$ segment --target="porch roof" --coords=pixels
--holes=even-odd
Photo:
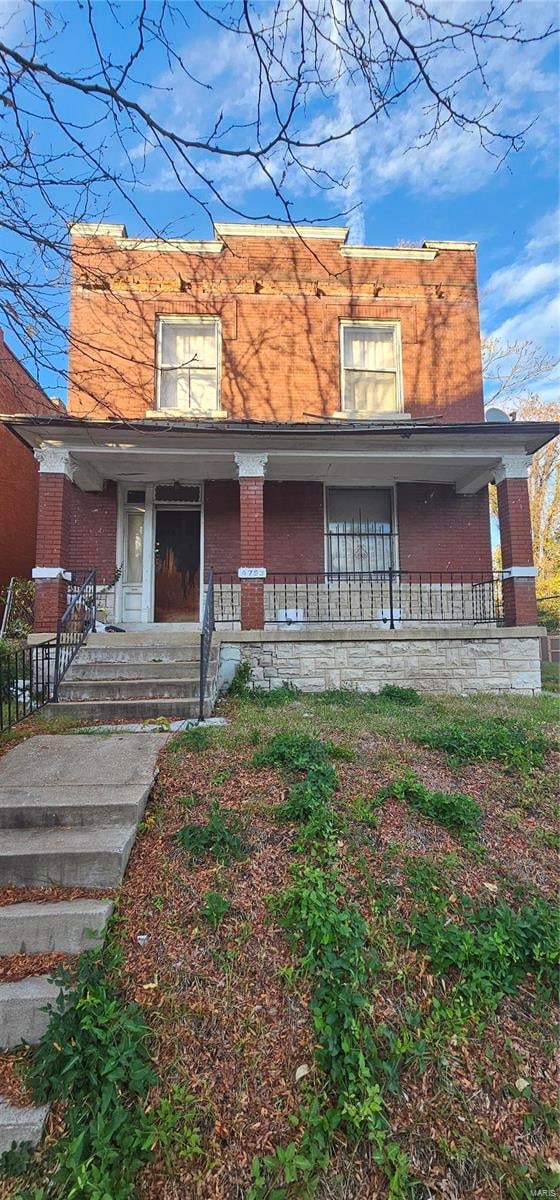
[[[107,478],[131,484],[173,479],[185,481],[236,477],[235,453],[267,453],[268,459],[266,478],[273,480],[318,480],[332,483],[389,485],[398,482],[450,483],[463,493],[474,493],[491,481],[504,456],[532,455],[560,432],[556,422],[524,422],[505,424],[403,422],[322,420],[290,423],[228,420],[172,420],[157,418],[138,420],[96,420],[63,416],[47,417],[26,415],[0,417],[20,439],[33,449],[45,448],[69,451],[77,466],[75,481],[85,490],[97,490]]]

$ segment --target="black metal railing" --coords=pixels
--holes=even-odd
[[[398,559],[397,546],[397,536],[386,530],[379,530],[379,523],[362,520],[339,522],[330,525],[326,535],[327,566],[330,574],[370,574],[395,568]]]
[[[393,629],[407,623],[426,623],[499,624],[503,619],[501,579],[498,573],[444,571],[439,573],[389,569],[367,572],[339,572],[327,571],[302,574],[298,572],[268,573],[264,585],[265,625],[375,623]],[[215,620],[218,624],[235,625],[240,621],[240,584],[236,573],[214,573]]]
[[[6,732],[13,726],[43,707],[52,697],[52,665],[54,661],[54,646],[52,642],[45,641],[34,645],[9,648],[0,652],[0,733]]]
[[[199,697],[199,721],[204,720],[204,705],[213,632],[215,628],[214,572],[211,568],[208,578],[201,629],[200,650]]]
[[[95,631],[96,611],[96,573],[93,569],[87,575],[73,596],[58,622],[55,649],[55,657],[52,700],[57,703],[60,683],[79,649],[89,633]]]

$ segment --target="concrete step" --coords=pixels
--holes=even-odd
[[[144,679],[157,680],[199,678],[199,659],[178,657],[166,662],[150,660],[139,661],[135,658],[117,660],[114,656],[110,660],[90,659],[82,659],[82,652],[80,652],[69,668],[64,681],[116,679],[121,680],[140,680]],[[217,654],[212,654],[210,661],[210,669],[217,669]]]
[[[102,944],[105,927],[113,911],[113,902],[109,900],[77,899],[78,900],[42,903],[26,902],[0,907],[0,956],[19,954],[31,955],[54,952],[77,954]]]
[[[43,1010],[48,1003],[54,1004],[60,989],[45,976],[38,975],[29,977],[21,981],[0,983],[0,1050],[11,1050],[24,1042],[31,1045],[37,1044],[47,1028],[50,1019],[49,1014]]]
[[[67,829],[132,824],[141,818],[150,792],[149,783],[141,790],[137,787],[122,787],[96,784],[94,788],[89,785],[71,785],[63,789],[52,786],[34,786],[0,788],[0,830]]]
[[[160,625],[157,629],[152,627],[140,630],[132,630],[117,634],[113,634],[101,632],[88,634],[86,647],[105,648],[111,648],[118,644],[130,647],[146,647],[150,649],[162,646],[180,647],[185,646],[200,646],[200,630],[196,629],[182,630],[170,630]],[[220,635],[215,634],[217,641]]]
[[[133,722],[151,720],[161,717],[172,719],[197,719],[199,706],[198,699],[156,699],[77,701],[61,701],[56,704],[49,704],[42,710],[48,718],[59,717],[69,717],[75,720],[99,721],[107,724],[122,720]],[[211,716],[212,706],[207,699],[204,707],[206,716]]]
[[[0,1154],[11,1149],[14,1144],[29,1143],[33,1146],[37,1145],[41,1138],[50,1106],[46,1104],[41,1106],[16,1107],[0,1099]]]
[[[60,885],[70,887],[97,888],[114,888],[120,884],[135,837],[135,824],[122,826],[96,827],[80,830],[13,830],[3,833],[0,850],[0,885],[41,886]]]
[[[59,694],[60,700],[77,701],[156,699],[195,699],[199,693],[199,678],[176,677],[168,679],[135,679],[119,680],[118,678],[104,679],[70,680],[64,679],[60,685]]]

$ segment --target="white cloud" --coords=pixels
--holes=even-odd
[[[516,301],[525,301],[536,295],[540,295],[560,280],[560,263],[558,259],[554,261],[531,264],[527,262],[516,263],[511,266],[501,268],[494,272],[486,285],[485,293],[492,296],[493,304],[496,309],[507,307]]]

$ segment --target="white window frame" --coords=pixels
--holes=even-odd
[[[191,313],[180,315],[161,315],[157,316],[156,335],[156,409],[163,412],[173,414],[179,417],[220,414],[222,343],[221,317],[210,315],[199,315]],[[215,405],[207,410],[196,410],[165,407],[161,405],[161,382],[163,366],[162,361],[163,327],[170,324],[182,325],[195,324],[204,324],[213,325],[215,329],[216,369],[216,400]]]
[[[366,413],[346,408],[345,397],[344,330],[350,328],[371,328],[392,330],[395,361],[396,365],[394,369],[379,369],[375,374],[383,373],[392,375],[396,375],[396,386],[395,390],[396,404],[395,412],[403,413],[404,408],[401,327],[401,320],[369,319],[357,319],[345,318],[340,320],[339,327],[340,385],[340,411],[344,414],[359,416],[361,420],[370,417],[379,419],[385,415],[382,409],[376,412]]]

